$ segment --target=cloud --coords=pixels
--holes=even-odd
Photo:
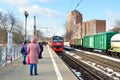
[[[59,12],[56,11],[48,8],[43,8],[37,5],[31,5],[33,6],[25,7],[19,7],[19,10],[22,14],[24,11],[28,11],[30,13],[28,14],[35,15],[39,15],[49,17],[53,17],[51,18],[59,16]]]
[[[44,18],[43,22],[40,23],[49,25],[53,26],[53,24],[51,25],[50,22],[54,19],[56,19],[56,17],[60,16],[60,13],[57,11],[53,9],[47,8],[48,7],[44,8],[36,4],[33,3],[38,3],[47,2],[56,1],[54,0],[34,0],[36,1],[32,0],[0,0],[9,6],[9,4],[11,8],[15,8],[14,7],[18,10],[15,11],[18,13],[18,11],[22,14],[22,18],[20,14],[19,16],[23,19],[24,22],[24,14],[23,15],[24,11],[27,11],[29,14],[28,20],[26,21],[28,21],[27,24],[27,36],[28,34],[33,35],[33,28],[34,30],[33,26],[34,24],[33,20],[33,16],[36,16],[34,15],[41,17],[43,17],[39,19],[41,20],[43,18]],[[38,22],[39,20],[38,19],[40,18],[37,18],[37,24],[36,24],[38,28]],[[55,32],[50,31],[51,33],[49,34],[55,33]],[[2,9],[0,9],[0,11],[5,11]],[[23,25],[23,27],[25,27],[25,23]],[[56,31],[58,30],[53,29]],[[44,21],[45,20],[47,21]],[[56,33],[57,35],[57,32]]]
[[[41,2],[49,2],[54,0],[38,0]]]
[[[59,16],[59,13],[57,11],[47,8],[42,8],[36,5],[31,5],[33,6],[25,7],[19,7],[19,11],[23,14],[24,11],[28,11],[29,15],[34,15],[32,16],[36,15],[39,15],[48,17],[53,18]],[[34,22],[33,21],[33,17],[31,18],[30,16],[28,17],[29,19],[27,23],[27,31],[29,31],[28,34],[32,35],[33,33],[33,26]],[[41,24],[37,23],[36,26],[37,24],[37,26]]]
[[[30,2],[30,0],[2,0],[3,2],[9,4],[13,6],[24,6],[29,4]]]
[[[24,11],[28,11],[30,13],[28,14],[34,15],[38,15],[45,16],[51,18],[52,18],[56,17],[60,15],[59,12],[56,11],[52,9],[48,8],[43,8],[37,5],[32,5],[32,0],[2,0],[2,2],[6,3],[13,6],[16,6],[21,13],[23,14]],[[41,2],[52,1],[54,0],[39,0]]]
[[[6,11],[1,8],[0,7],[0,12],[7,13],[7,11]]]

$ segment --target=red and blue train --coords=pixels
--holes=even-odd
[[[49,43],[51,47],[55,52],[59,52],[63,51],[64,45],[64,38],[60,36],[53,36],[50,41],[50,43]]]

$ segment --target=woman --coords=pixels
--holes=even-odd
[[[23,58],[23,63],[25,66],[26,62],[27,50],[27,44],[26,46],[27,42],[23,42],[25,43],[22,43],[22,49],[23,47],[21,54],[22,52]]]
[[[31,40],[31,42],[28,46],[28,50],[27,48],[28,52],[28,55],[30,59],[30,75],[33,75],[33,66],[34,68],[34,74],[37,75],[37,66],[38,60],[38,56],[40,52],[40,50],[39,46],[37,42],[37,39],[33,37]]]

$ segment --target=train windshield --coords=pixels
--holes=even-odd
[[[53,37],[53,41],[56,42],[62,42],[63,40],[63,38],[61,37],[56,36],[58,37]]]

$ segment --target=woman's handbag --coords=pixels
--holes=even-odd
[[[28,54],[27,61],[28,66],[30,63],[30,56]]]

